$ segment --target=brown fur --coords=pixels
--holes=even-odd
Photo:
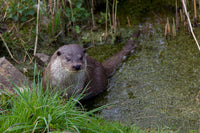
[[[65,45],[61,47],[55,52],[50,61],[43,76],[43,85],[45,89],[46,87],[47,81],[49,81],[50,88],[55,89],[55,90],[62,89],[62,90],[72,85],[74,85],[71,87],[66,92],[66,94],[70,96],[75,92],[77,93],[75,94],[80,94],[87,85],[87,88],[85,92],[86,96],[85,95],[84,99],[92,98],[91,97],[95,96],[101,92],[106,89],[107,83],[107,77],[113,73],[119,64],[123,61],[124,57],[125,56],[131,52],[136,46],[137,42],[132,40],[129,40],[123,48],[123,49],[107,60],[103,63],[98,62],[98,61],[91,57],[86,55],[85,53],[85,49],[80,46],[76,44]],[[133,36],[137,38],[139,36],[139,32],[135,32]]]

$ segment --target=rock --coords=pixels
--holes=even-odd
[[[42,53],[36,53],[35,58],[38,64],[42,67],[46,67],[50,59],[50,56],[47,55]]]
[[[28,83],[30,86],[30,81],[18,70],[4,57],[0,58],[0,91],[3,90],[9,93],[13,94],[14,92],[15,91],[11,88],[14,88],[14,85],[11,83],[13,82],[15,84],[20,87],[21,87],[26,84]],[[12,82],[9,79],[9,77],[12,81]]]

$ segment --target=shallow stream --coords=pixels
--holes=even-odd
[[[94,108],[107,104],[109,105],[107,108],[100,111],[100,115],[107,119],[119,121],[126,123],[130,123],[143,128],[162,128],[178,130],[186,132],[190,130],[200,130],[200,106],[195,98],[200,88],[200,53],[192,37],[188,34],[181,31],[178,32],[176,37],[166,40],[164,37],[164,26],[160,27],[155,24],[146,23],[139,27],[144,30],[139,39],[140,43],[138,47],[116,72],[109,81],[108,89],[89,103]],[[144,29],[148,29],[145,33]]]

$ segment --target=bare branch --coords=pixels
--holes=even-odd
[[[189,16],[187,11],[185,2],[186,1],[182,0],[182,2],[186,16],[188,20],[190,30],[197,45],[200,52],[200,47],[195,35],[193,31],[193,30]]]
[[[4,39],[2,35],[3,34],[0,34],[0,38],[1,38],[8,52],[11,57],[16,63],[20,64],[20,62],[15,59],[12,54],[7,45],[7,44]]]

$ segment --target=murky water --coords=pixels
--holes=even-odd
[[[200,54],[195,43],[190,35],[182,33],[183,31],[176,33],[179,35],[175,38],[167,41],[164,37],[163,27],[161,28],[151,24],[147,24],[140,27],[144,29],[148,28],[148,31],[142,34],[140,38],[140,44],[139,49],[137,49],[127,61],[122,64],[122,65],[109,81],[108,90],[93,100],[92,105],[94,107],[98,107],[107,104],[113,105],[100,111],[100,115],[107,119],[130,123],[145,128],[162,128],[178,130],[186,132],[190,130],[200,130],[200,105],[198,105],[195,98],[200,88]]]

